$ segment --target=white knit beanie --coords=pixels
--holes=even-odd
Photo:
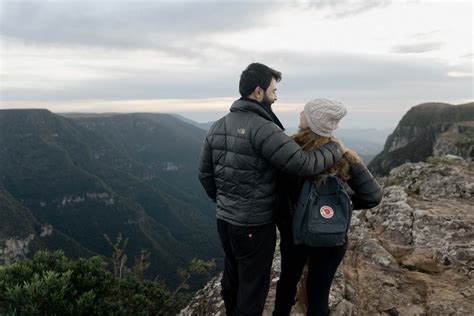
[[[339,120],[345,116],[347,112],[345,106],[341,103],[337,101],[320,98],[311,101],[306,104],[304,108],[304,112],[306,119],[308,125],[313,132],[319,135],[328,137],[331,136],[332,131],[338,127]]]

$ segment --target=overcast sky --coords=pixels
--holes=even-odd
[[[346,0],[302,1],[43,1],[0,0],[1,72],[0,100],[2,108],[45,107],[55,112],[177,112],[199,121],[213,120],[227,111],[232,101],[238,97],[238,82],[241,71],[251,62],[260,61],[282,72],[283,79],[278,86],[278,99],[273,108],[287,126],[296,126],[297,115],[306,101],[319,97],[332,98],[346,103],[350,113],[341,126],[350,127],[393,127],[410,107],[423,102],[439,101],[455,104],[473,101],[473,69],[474,61],[473,38],[473,1],[388,1],[382,0],[350,1]]]

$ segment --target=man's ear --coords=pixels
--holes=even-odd
[[[252,97],[258,100],[260,97],[261,89],[258,85],[252,92],[250,95]]]

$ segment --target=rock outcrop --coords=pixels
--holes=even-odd
[[[344,261],[337,273],[331,291],[331,315],[474,315],[474,283],[473,279],[474,257],[474,198],[474,174],[472,162],[453,156],[445,156],[428,162],[408,163],[392,170],[389,176],[380,180],[384,187],[384,199],[380,205],[370,210],[354,211],[349,238],[350,242]],[[196,295],[187,308],[182,311],[182,315],[225,315],[223,300],[219,296],[220,286],[218,276]],[[271,315],[276,284],[278,279],[280,259],[278,249],[274,259],[271,287],[264,315]],[[299,291],[292,314],[303,315],[305,308],[304,291]]]
[[[457,123],[452,125],[447,131],[439,135],[436,140],[433,146],[433,156],[443,156],[449,154],[455,155],[466,158],[474,158],[474,121],[469,121],[467,122]]]
[[[376,175],[385,176],[394,168],[407,162],[415,162],[424,161],[431,156],[442,156],[448,154],[458,155],[468,160],[474,158],[474,103],[470,103],[458,105],[452,105],[444,103],[425,103],[411,108],[404,116],[394,131],[387,139],[383,151],[371,160],[369,167]]]
[[[0,265],[8,265],[13,263],[21,259],[24,259],[30,251],[29,246],[30,242],[35,239],[35,235],[31,234],[24,239],[16,238],[9,238],[4,241],[4,245],[0,246]]]
[[[408,163],[392,170],[389,176],[385,179],[384,200],[378,207],[358,213],[351,234],[351,244],[343,265],[344,277],[344,284],[352,287],[356,293],[350,301],[354,306],[354,315],[468,315],[474,312],[472,275],[474,252],[474,245],[472,228],[474,223],[474,202],[471,198],[474,192],[472,164],[458,159],[454,165],[423,163]]]

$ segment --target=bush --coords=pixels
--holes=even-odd
[[[450,159],[449,157],[443,156],[437,156],[435,157],[431,156],[427,158],[426,162],[430,164],[437,165],[455,165],[457,164],[456,160]]]
[[[9,266],[0,266],[0,314],[14,315],[18,314],[95,315],[156,315],[175,314],[179,309],[178,298],[172,298],[164,286],[156,282],[144,281],[132,276],[120,279],[116,277],[106,270],[104,261],[99,257],[74,261],[66,258],[62,251],[51,252],[40,251],[35,254],[34,259],[21,261]]]

